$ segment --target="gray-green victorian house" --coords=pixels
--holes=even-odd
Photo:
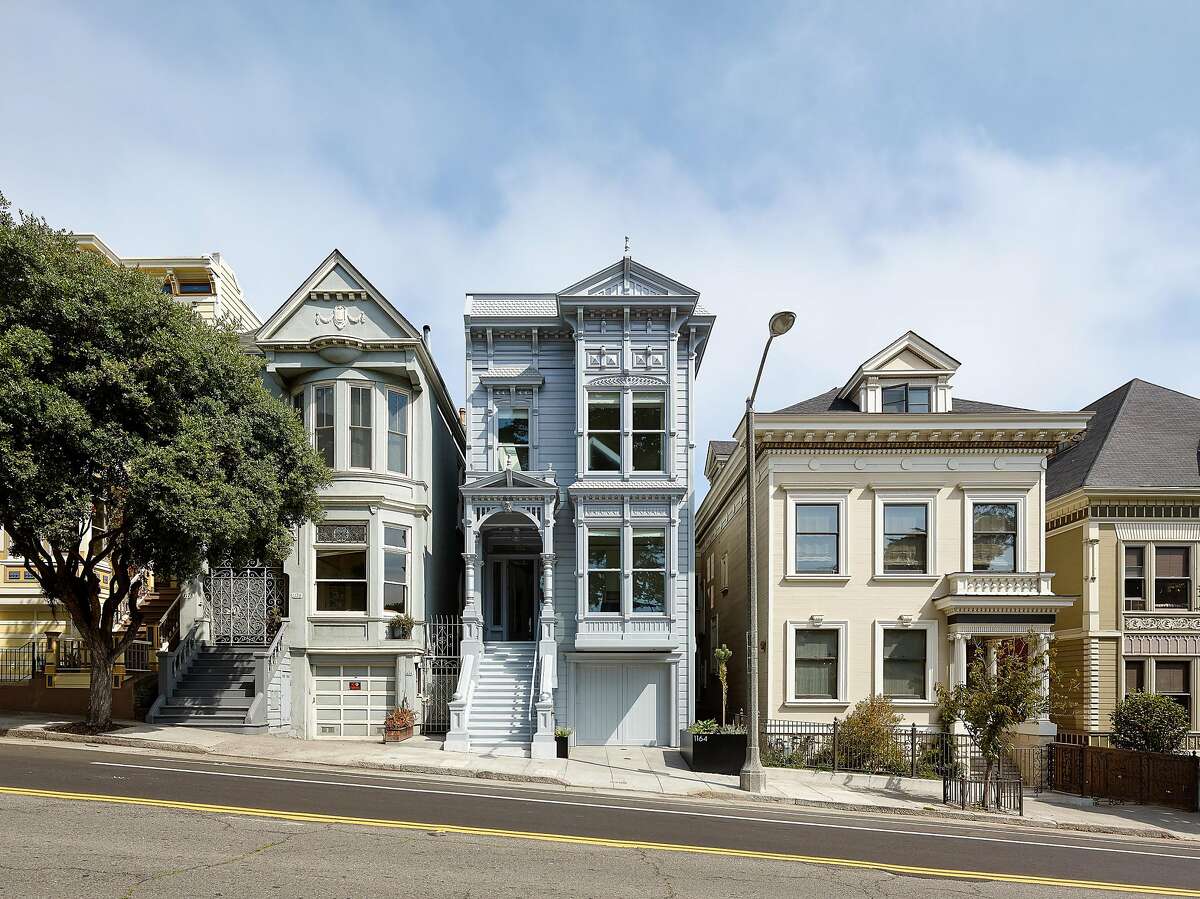
[[[675,745],[694,712],[694,639],[690,611],[694,584],[693,387],[714,320],[699,304],[698,292],[627,258],[556,293],[468,295],[466,310],[467,474],[463,488],[465,580],[461,674],[451,706],[446,750],[553,756],[555,726],[572,728],[576,744]]]
[[[320,493],[325,520],[301,527],[292,553],[279,567],[213,568],[205,586],[184,590],[180,647],[163,660],[163,695],[150,715],[153,721],[272,730],[304,738],[379,737],[386,712],[405,701],[422,721],[421,659],[426,645],[425,621],[441,613],[457,613],[461,606],[462,559],[458,488],[462,478],[464,437],[458,414],[429,350],[429,333],[413,326],[339,251],[333,251],[259,329],[242,336],[248,351],[262,356],[267,386],[294,409],[333,472],[332,483]],[[393,626],[398,615],[411,616],[416,625],[410,630]]]

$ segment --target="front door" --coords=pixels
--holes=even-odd
[[[532,641],[534,637],[534,617],[536,613],[538,592],[537,575],[537,560],[532,557],[514,557],[492,560],[489,565],[487,615],[487,633],[489,641]]]

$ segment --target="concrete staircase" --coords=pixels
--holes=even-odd
[[[163,703],[151,717],[150,723],[177,726],[186,726],[256,732],[261,728],[246,725],[246,717],[255,696],[254,671],[254,653],[264,648],[256,645],[236,646],[205,646],[195,658],[179,682],[169,700]]]
[[[528,756],[533,733],[533,723],[529,714],[529,696],[534,673],[536,644],[532,642],[499,642],[487,644],[479,666],[478,679],[470,709],[468,728],[471,752],[495,755]]]

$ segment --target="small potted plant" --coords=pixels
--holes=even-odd
[[[573,732],[572,728],[562,727],[556,727],[555,731],[556,753],[556,757],[565,759],[569,757],[569,739]]]
[[[389,636],[393,639],[409,639],[412,635],[416,623],[410,614],[396,614],[389,623]]]
[[[409,738],[413,735],[413,728],[416,717],[404,698],[400,707],[392,709],[385,718],[384,729],[384,743],[400,742]]]

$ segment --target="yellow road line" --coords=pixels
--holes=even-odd
[[[1004,873],[932,868],[873,861],[645,841],[589,837],[421,822],[365,818],[143,798],[10,787],[0,787],[0,795],[110,803],[325,824],[335,824],[529,840],[541,842],[609,848],[637,849],[790,862],[847,868],[878,870],[899,874],[959,879],[985,880],[1032,885],[1066,887],[1160,895],[1198,897],[1200,892],[1188,889]]]

